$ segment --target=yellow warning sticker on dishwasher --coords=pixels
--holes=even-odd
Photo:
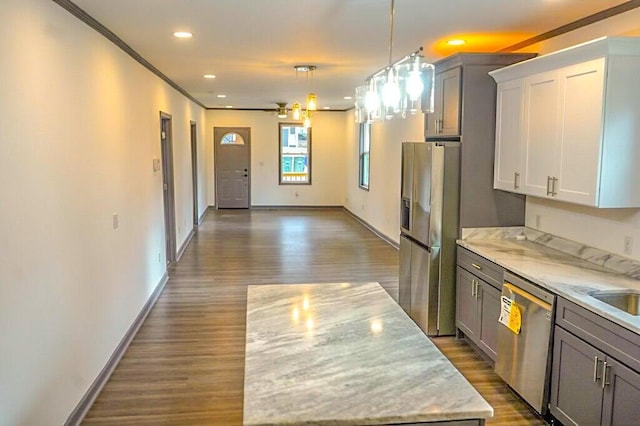
[[[516,303],[512,300],[505,296],[501,296],[501,311],[500,316],[498,321],[510,329],[513,333],[518,334],[520,333],[522,320],[521,316],[521,312],[519,308]]]

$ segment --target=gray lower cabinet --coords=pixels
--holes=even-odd
[[[497,346],[498,320],[500,309],[500,290],[503,272],[502,268],[483,258],[463,248],[458,247],[458,262],[456,282],[456,326],[465,336],[474,343],[491,359],[495,361],[497,354]]]
[[[631,426],[640,425],[640,374],[627,366],[594,344],[606,350],[610,342],[604,338],[609,333],[603,319],[594,314],[560,299],[554,336],[554,342],[550,405],[551,414],[566,426],[573,425],[602,425]],[[582,333],[581,329],[599,330],[600,337],[596,338]],[[575,330],[588,342],[564,329],[562,325]],[[590,323],[591,316],[595,316],[591,327],[586,326]]]

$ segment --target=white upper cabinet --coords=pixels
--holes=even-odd
[[[626,207],[640,207],[640,38],[604,38],[519,63],[490,73],[498,83],[494,188],[563,201],[605,208]]]
[[[521,192],[523,155],[523,144],[522,131],[524,116],[524,81],[519,79],[497,85],[496,132],[494,183],[494,188],[515,192]]]

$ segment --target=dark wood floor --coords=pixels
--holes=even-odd
[[[396,300],[398,289],[398,251],[374,235],[341,209],[299,209],[277,210],[255,209],[251,210],[211,211],[188,247],[180,262],[171,267],[169,280],[162,294],[82,424],[89,425],[238,425],[242,423],[246,290],[248,284],[347,282],[378,281]],[[495,375],[489,366],[462,341],[451,338],[437,338],[436,343],[477,388],[494,408],[497,415],[488,424],[513,425],[542,424]]]

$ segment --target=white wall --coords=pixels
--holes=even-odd
[[[424,141],[424,119],[422,114],[408,117],[404,119],[395,119],[371,124],[370,159],[370,182],[368,191],[359,188],[358,164],[359,152],[359,125],[354,122],[353,111],[347,111],[345,117],[347,131],[350,136],[350,142],[346,157],[347,161],[346,192],[345,207],[394,242],[399,243],[400,223],[401,147],[401,143],[405,141]]]
[[[345,158],[347,142],[345,125],[342,112],[318,111],[313,114],[312,141],[312,185],[279,185],[278,178],[279,156],[279,130],[278,123],[288,121],[278,119],[273,112],[259,111],[209,110],[206,114],[206,161],[209,205],[215,205],[214,159],[213,132],[214,127],[251,127],[251,206],[343,206],[345,197],[344,180],[346,163]]]
[[[531,197],[527,197],[526,212],[526,225],[552,234],[618,254],[640,260],[640,209],[599,209],[579,206]],[[540,43],[524,50],[538,52],[542,54],[548,53],[603,36],[640,36],[640,8],[638,8]],[[624,240],[625,236],[631,236],[634,242],[631,256],[624,253]]]
[[[62,425],[97,376],[165,272],[161,174],[152,172],[152,158],[160,158],[159,110],[173,115],[178,246],[186,239],[192,218],[189,119],[198,122],[201,157],[204,161],[204,112],[94,31],[53,2],[44,0],[1,0],[0,5],[0,237],[2,244],[0,267],[0,425]],[[118,212],[120,227],[112,230],[112,214]],[[203,176],[200,197],[204,201],[206,181]]]

